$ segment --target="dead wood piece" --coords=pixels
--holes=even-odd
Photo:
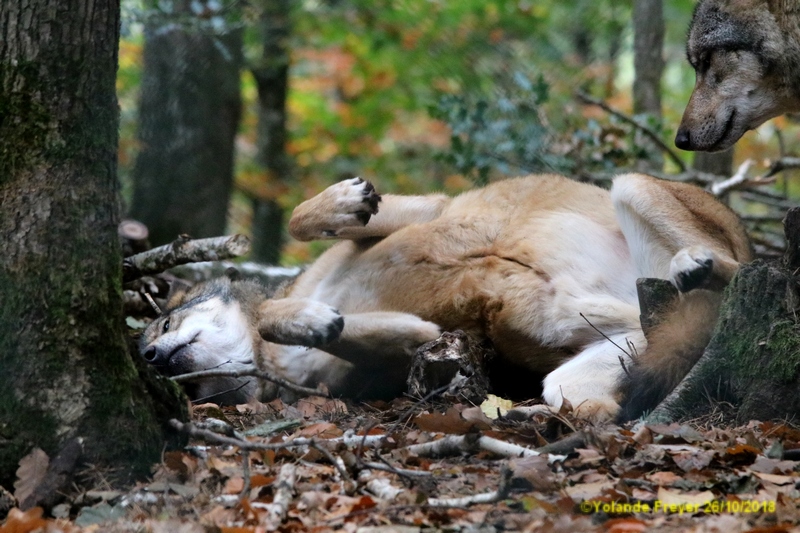
[[[285,449],[297,447],[313,447],[318,449],[323,445],[368,446],[380,445],[385,439],[386,435],[373,435],[361,436],[349,431],[340,437],[328,439],[310,438],[297,438],[281,442],[271,443],[244,440],[237,437],[231,437],[200,428],[192,423],[183,423],[173,418],[168,424],[174,429],[191,437],[201,439],[208,443],[237,447],[242,450],[256,451]]]
[[[149,231],[146,225],[141,222],[131,219],[121,220],[118,226],[118,233],[123,251],[123,257],[127,257],[150,250],[149,235]]]
[[[528,457],[541,455],[538,452],[529,448],[489,437],[472,433],[465,435],[450,435],[438,440],[425,443],[408,446],[404,449],[421,457],[441,457],[475,453],[479,450],[487,451],[505,457]]]
[[[193,262],[208,261],[215,261],[244,255],[250,251],[250,242],[248,238],[239,234],[230,236],[191,240],[185,236],[181,236],[172,243],[123,259],[123,281],[128,282],[146,275],[156,274],[175,266]]]
[[[640,321],[643,332],[646,338],[652,328],[658,324],[662,319],[665,312],[679,296],[678,290],[669,281],[656,278],[641,278],[637,280],[637,291],[640,309]]]
[[[385,500],[392,500],[404,492],[404,489],[392,485],[389,479],[383,476],[377,476],[368,470],[362,470],[359,474],[358,479],[359,483],[363,484],[368,491],[379,498]]]
[[[274,494],[272,503],[265,505],[267,513],[263,520],[263,523],[268,531],[274,531],[281,525],[286,518],[295,491],[296,479],[296,466],[291,463],[282,465],[274,485]]]
[[[422,345],[417,351],[413,359],[407,383],[410,395],[418,397],[427,397],[431,392],[449,386],[446,393],[465,399],[469,402],[479,404],[486,398],[489,388],[489,381],[486,364],[494,357],[494,350],[460,331],[444,332],[439,339]]]
[[[800,168],[800,158],[796,157],[782,157],[772,162],[770,167],[764,177],[770,177],[776,174],[785,170],[795,169]]]
[[[507,498],[509,496],[510,490],[512,473],[511,469],[504,465],[500,473],[501,477],[500,482],[496,491],[457,498],[429,498],[427,502],[427,506],[438,507],[466,507],[477,504],[495,503]]]
[[[784,263],[790,271],[795,272],[800,268],[800,207],[794,207],[788,211],[784,220],[784,230],[787,244],[784,259]]]

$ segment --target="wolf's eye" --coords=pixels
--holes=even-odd
[[[168,317],[164,323],[162,329],[162,333],[165,333],[169,331],[170,325],[170,320]]]

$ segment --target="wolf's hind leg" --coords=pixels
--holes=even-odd
[[[610,335],[608,340],[598,341],[587,346],[579,353],[548,374],[543,382],[543,397],[547,404],[558,410],[564,400],[569,400],[578,417],[599,421],[606,421],[613,418],[619,410],[617,385],[625,371],[624,367],[634,355],[631,351],[643,350],[647,344],[640,330]]]
[[[637,174],[628,174],[615,178],[611,194],[619,223],[627,242],[640,276],[670,279],[684,292],[696,288],[719,289],[727,283],[738,268],[738,263],[748,261],[751,253],[746,234],[737,216],[728,208],[711,195],[698,187]]]
[[[450,199],[445,195],[411,196],[387,195],[382,197],[377,194],[371,183],[360,178],[353,178],[332,185],[316,196],[302,203],[294,210],[289,225],[290,234],[295,238],[302,241],[321,239],[344,239],[355,240],[374,237],[384,237],[407,225],[433,220],[439,216]]]
[[[351,363],[358,367],[400,367],[404,368],[409,364],[414,353],[420,345],[438,338],[441,332],[439,326],[410,314],[398,312],[370,312],[344,315],[344,329],[339,337],[321,348],[327,352]]]

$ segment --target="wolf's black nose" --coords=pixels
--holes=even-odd
[[[162,365],[166,363],[167,358],[165,357],[165,353],[159,351],[155,346],[151,346],[142,354],[145,360],[152,365]]]
[[[684,128],[679,128],[674,141],[676,146],[677,147],[683,150],[691,150],[691,140],[690,135],[688,130]]]

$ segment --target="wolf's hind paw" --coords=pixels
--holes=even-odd
[[[714,262],[714,255],[712,251],[703,246],[693,246],[679,251],[673,258],[670,265],[670,281],[682,292],[687,292],[704,286],[710,277],[713,270]]]

